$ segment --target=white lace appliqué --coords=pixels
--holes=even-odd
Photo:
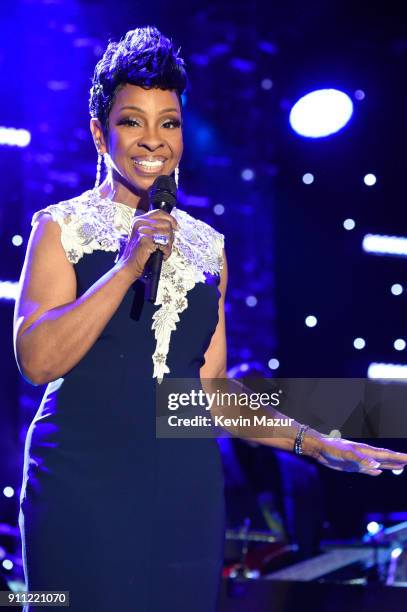
[[[50,213],[54,221],[58,222],[61,228],[61,241],[68,259],[71,263],[76,264],[84,254],[89,254],[96,250],[113,251],[119,250],[121,235],[128,235],[135,210],[125,205],[115,205],[108,200],[94,197],[91,190],[73,199],[53,204],[34,213],[32,220],[32,226],[43,213]]]
[[[170,373],[166,360],[169,350],[171,335],[180,319],[178,315],[188,307],[187,293],[199,282],[205,282],[205,273],[219,274],[223,266],[223,256],[224,236],[205,223],[194,218],[184,211],[174,208],[172,214],[177,220],[180,228],[175,234],[171,256],[163,263],[155,305],[159,306],[152,318],[152,329],[155,335],[156,347],[152,357],[154,366],[153,377],[161,382],[164,375]],[[61,228],[61,241],[69,261],[75,265],[84,254],[89,254],[96,250],[118,251],[122,241],[127,239],[135,211],[129,206],[98,197],[92,191],[88,191],[77,198],[49,206],[34,213],[32,220],[33,225],[42,213],[48,212]]]

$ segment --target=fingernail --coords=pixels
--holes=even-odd
[[[373,468],[378,468],[380,467],[380,463],[374,460],[370,460],[372,461],[369,461],[369,466],[371,466]]]

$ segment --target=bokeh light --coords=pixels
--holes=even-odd
[[[253,180],[255,175],[253,170],[249,168],[245,168],[241,173],[241,176],[244,181],[251,181]]]
[[[344,229],[350,231],[348,230],[352,230],[355,228],[356,224],[354,220],[350,218],[348,218],[344,220],[343,225]]]
[[[376,184],[377,180],[376,176],[374,174],[370,173],[365,175],[363,180],[364,180],[365,185],[370,186],[372,186]]]
[[[307,185],[312,184],[314,181],[314,175],[311,173],[305,173],[302,178],[303,183]]]
[[[360,89],[359,89],[354,92],[354,98],[359,101],[360,101],[364,100],[366,96],[364,91]]]
[[[22,236],[18,235],[14,235],[12,238],[12,244],[15,246],[20,246],[23,244],[23,240]]]
[[[273,84],[272,80],[268,78],[264,78],[261,82],[261,85],[262,89],[267,90],[268,90],[272,89],[273,85]]]
[[[394,346],[395,350],[399,351],[403,351],[406,347],[406,342],[404,339],[400,338],[399,338],[394,341]]]
[[[401,284],[397,283],[396,283],[391,286],[391,293],[396,296],[398,296],[402,294],[403,292],[403,287]]]
[[[293,130],[300,135],[312,138],[325,137],[335,133],[342,129],[349,121],[353,113],[353,103],[349,96],[343,92],[335,89],[321,89],[309,93],[298,100],[291,110],[289,118],[290,124]]]

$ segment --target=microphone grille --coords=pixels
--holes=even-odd
[[[177,201],[176,197],[177,189],[175,181],[173,177],[165,175],[159,175],[155,180],[149,190],[150,200],[153,206],[161,202],[165,202],[173,206],[176,205]]]

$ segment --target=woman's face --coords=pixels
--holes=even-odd
[[[106,151],[109,155],[115,170],[129,187],[137,193],[145,192],[152,184],[157,176],[171,174],[181,159],[183,146],[180,103],[174,90],[147,89],[134,85],[126,84],[117,94],[109,116],[109,126],[108,133],[105,137],[98,122],[91,127],[93,135],[100,140],[102,154]]]

